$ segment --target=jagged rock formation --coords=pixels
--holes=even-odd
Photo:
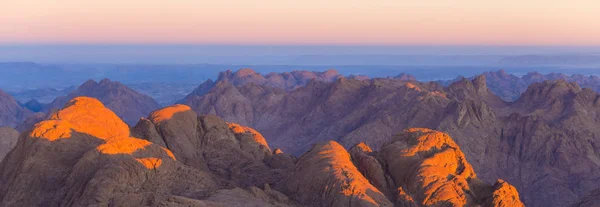
[[[98,99],[127,123],[133,126],[142,117],[144,117],[152,111],[161,108],[159,104],[149,96],[139,93],[118,82],[113,82],[108,79],[104,79],[99,82],[89,80],[67,95],[59,97],[52,102],[45,111],[49,112],[53,109],[60,109],[70,100],[78,96],[86,96],[96,98]]]
[[[129,127],[99,101],[95,99],[84,97],[77,97],[69,102],[64,108],[52,114],[50,118],[35,125],[33,129],[22,134],[15,149],[0,163],[0,206],[78,206],[101,205],[128,206],[172,205],[197,206],[225,206],[229,202],[239,200],[238,205],[264,206],[277,205],[281,201],[286,201],[286,197],[265,185],[262,189],[254,187],[247,190],[228,188],[215,175],[201,169],[183,164],[178,158],[185,159],[181,152],[174,153],[168,149],[143,139],[131,137]],[[212,143],[211,138],[220,139],[219,131],[213,131],[212,136],[205,143]],[[224,129],[230,130],[223,121]]]
[[[21,135],[15,147],[0,164],[0,205],[7,206],[268,206],[388,206],[409,204],[415,206],[444,206],[450,204],[437,202],[452,196],[466,199],[458,200],[468,205],[501,206],[520,204],[518,194],[513,187],[504,182],[499,182],[493,186],[478,181],[458,146],[446,134],[424,129],[411,129],[388,142],[380,153],[371,151],[365,144],[358,145],[349,154],[340,144],[332,141],[316,145],[297,160],[277,149],[272,152],[265,138],[254,129],[234,123],[227,123],[215,116],[199,116],[186,105],[175,105],[154,111],[146,118],[142,118],[132,130],[114,113],[99,101],[88,97],[77,97]],[[412,175],[426,177],[442,176],[422,184],[422,180],[405,178]],[[434,190],[438,184],[459,190],[455,192]],[[406,168],[398,164],[408,164],[413,167]],[[419,190],[432,188],[434,192]]]
[[[342,146],[335,142],[330,141],[315,146],[298,160],[295,170],[289,178],[284,182],[285,188],[289,194],[290,194],[302,204],[308,206],[393,206],[391,202],[361,174],[353,164],[349,154]]]
[[[427,129],[412,128],[395,137],[383,146],[381,152],[373,152],[366,144],[360,143],[351,149],[352,156],[338,142],[330,141],[318,144],[299,158],[294,171],[282,184],[285,191],[302,204],[310,206],[493,206],[511,206],[515,207],[524,206],[521,202],[517,191],[511,185],[499,179],[495,185],[489,185],[477,179],[475,173],[458,147],[447,134]]]
[[[494,186],[490,186],[477,179],[475,172],[458,146],[447,134],[422,128],[412,128],[396,136],[382,148],[379,155],[391,176],[394,189],[398,189],[397,205],[405,205],[414,203],[427,206],[474,206],[478,205],[491,206],[524,206],[521,202],[518,194],[513,187],[499,179]]]
[[[244,68],[234,72],[228,70],[219,74],[217,82],[223,81],[227,81],[235,85],[245,85],[249,83],[254,83],[254,84],[280,88],[287,90],[291,90],[305,85],[312,80],[327,82],[331,82],[342,76],[336,70],[329,70],[322,72],[300,71],[296,71],[280,73],[270,73],[264,76],[259,74],[253,70],[248,68]]]
[[[361,80],[340,78],[331,83],[314,81],[292,91],[255,84],[234,85],[227,81],[216,82],[211,90],[200,96],[192,95],[183,101],[199,114],[215,114],[228,121],[250,126],[265,135],[270,146],[297,155],[306,151],[314,144],[322,141],[335,140],[347,148],[362,141],[378,150],[394,134],[405,128],[420,127],[445,131],[454,138],[483,181],[493,182],[499,177],[518,187],[524,202],[530,206],[563,206],[571,204],[597,186],[600,179],[600,155],[598,131],[600,108],[598,94],[589,89],[582,89],[576,85],[562,81],[547,81],[532,85],[515,103],[505,102],[492,92],[484,75],[470,80],[464,78],[445,87],[433,82],[426,83],[386,78],[382,79]],[[378,185],[385,185],[380,176]]]
[[[133,129],[134,134],[141,137],[145,137],[150,141],[170,149],[179,160],[186,165],[212,172],[223,182],[231,186],[260,186],[265,183],[273,183],[282,176],[277,170],[272,170],[261,160],[271,156],[272,152],[263,136],[253,129],[233,123],[227,123],[215,116],[199,116],[187,106],[178,104],[152,112],[148,118],[141,120]]]
[[[568,76],[564,74],[558,73],[543,74],[536,72],[530,72],[521,77],[507,73],[503,70],[493,72],[486,72],[481,75],[486,76],[489,88],[492,91],[505,101],[514,101],[518,99],[524,91],[525,92],[529,85],[549,80],[551,81],[564,80],[568,82],[575,82],[582,87],[586,88],[590,88],[600,93],[600,77],[593,75],[586,76],[578,74]]]
[[[33,112],[23,107],[18,104],[13,97],[1,90],[0,91],[0,126],[4,126],[15,127],[21,122],[26,119],[33,114]]]
[[[279,73],[272,72],[264,76],[249,68],[244,68],[234,72],[228,70],[219,74],[216,82],[228,82],[235,86],[242,86],[248,84],[252,84],[287,90],[292,90],[307,85],[310,81],[331,82],[343,76],[333,69],[322,72],[304,71],[295,71]],[[201,96],[207,93],[215,86],[215,82],[210,79],[203,83],[192,92],[185,98],[178,103],[185,103],[186,100],[197,96]],[[362,76],[357,79],[366,79]]]
[[[15,147],[19,134],[19,132],[14,129],[10,127],[0,127],[0,161]]]

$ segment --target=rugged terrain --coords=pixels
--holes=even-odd
[[[555,73],[543,74],[536,72],[530,72],[521,77],[507,73],[503,70],[492,72],[486,72],[481,75],[486,76],[489,89],[506,101],[514,101],[519,98],[522,93],[525,92],[528,86],[534,83],[539,83],[548,80],[556,81],[557,80],[564,80],[568,82],[577,82],[581,87],[590,88],[597,92],[600,92],[600,77],[593,75],[586,76],[577,74],[571,75],[567,75],[560,73]]]
[[[30,116],[34,114],[33,112],[26,108],[19,105],[19,104],[13,97],[1,90],[0,91],[0,126],[4,126],[15,127]]]
[[[379,152],[373,151],[364,143],[358,144],[349,152],[335,141],[320,142],[299,158],[284,153],[278,149],[272,150],[266,140],[258,131],[242,125],[226,122],[215,116],[198,115],[186,105],[174,105],[153,112],[131,129],[97,99],[77,96],[47,118],[19,136],[17,145],[0,164],[0,205],[7,206],[196,206],[395,206],[522,206],[515,188],[500,179],[491,185],[479,180],[459,147],[447,134],[427,129],[409,129],[386,141]]]
[[[430,128],[446,132],[456,139],[468,159],[484,181],[492,182],[497,178],[501,178],[516,186],[527,206],[564,206],[572,204],[598,186],[600,178],[600,141],[598,128],[600,117],[600,97],[591,89],[582,89],[576,84],[562,80],[542,82],[530,85],[521,97],[514,102],[505,102],[488,88],[486,76],[482,75],[471,80],[462,78],[446,87],[436,83],[387,78],[381,79],[352,79],[340,77],[333,82],[311,81],[305,86],[290,91],[279,87],[272,87],[245,79],[247,84],[233,84],[228,80],[211,82],[209,87],[204,84],[196,90],[203,90],[202,96],[192,93],[183,102],[200,114],[215,114],[228,121],[252,127],[263,133],[271,145],[298,156],[310,149],[312,145],[323,141],[334,140],[346,147],[350,147],[359,142],[364,142],[375,149],[380,149],[389,137],[405,128],[418,127]]]
[[[75,90],[65,96],[60,96],[50,103],[45,110],[47,112],[61,108],[71,99],[78,96],[87,96],[97,98],[127,123],[133,125],[142,117],[144,117],[152,111],[160,108],[160,105],[150,97],[133,90],[118,82],[107,79],[104,79],[99,82],[91,80],[84,83]]]
[[[17,142],[19,134],[19,132],[14,129],[10,127],[0,127],[0,160],[2,160],[15,146]]]

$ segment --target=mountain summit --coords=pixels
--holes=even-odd
[[[149,96],[137,92],[118,82],[107,79],[104,79],[99,82],[91,80],[84,83],[74,91],[65,96],[57,97],[48,107],[47,111],[54,109],[60,109],[70,100],[78,96],[86,96],[96,98],[102,102],[107,107],[112,110],[127,123],[133,125],[142,117],[144,117],[152,111],[161,108],[159,104]]]

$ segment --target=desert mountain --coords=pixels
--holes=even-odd
[[[263,133],[271,146],[296,155],[304,153],[315,143],[332,140],[339,142],[343,147],[350,147],[359,142],[364,142],[375,149],[381,148],[390,137],[401,129],[417,127],[434,129],[446,132],[455,139],[481,179],[487,182],[493,182],[499,177],[516,186],[527,206],[563,206],[571,204],[600,184],[600,154],[598,130],[600,111],[599,95],[591,89],[581,89],[577,84],[564,81],[546,81],[531,85],[515,103],[505,102],[488,88],[487,77],[482,75],[471,80],[463,78],[446,87],[436,83],[388,78],[365,80],[340,78],[331,83],[315,81],[291,91],[257,84],[235,85],[228,81],[217,81],[213,88],[201,96],[191,95],[183,101],[199,114],[214,114],[228,121],[249,126]]]
[[[33,129],[21,134],[16,148],[7,155],[0,165],[0,197],[2,206],[78,206],[101,205],[127,206],[271,206],[276,204],[278,199],[285,201],[286,197],[267,186],[245,190],[235,187],[236,181],[222,180],[224,175],[210,173],[211,169],[234,170],[227,173],[237,173],[235,166],[227,165],[234,163],[249,168],[254,167],[245,160],[233,159],[219,156],[233,153],[254,152],[251,148],[242,150],[236,137],[254,140],[254,135],[243,133],[237,134],[224,122],[215,117],[203,117],[201,128],[203,133],[202,140],[193,140],[215,150],[215,144],[222,144],[238,150],[234,152],[224,151],[220,154],[209,154],[215,156],[214,162],[206,163],[199,160],[189,160],[185,151],[173,151],[144,139],[132,137],[128,126],[98,100],[85,97],[77,97],[66,104],[64,108],[52,114],[50,118],[35,125]],[[168,121],[170,112],[158,111],[154,120]],[[173,139],[186,138],[183,130],[180,137],[165,137],[166,142],[176,146]],[[202,155],[202,152],[196,152],[192,155]],[[232,159],[226,163],[222,159]],[[184,165],[190,162],[192,166]]]
[[[0,127],[0,160],[2,160],[15,146],[16,145],[19,134],[19,132],[12,128],[8,127]]]
[[[236,86],[242,86],[248,84],[252,84],[277,88],[289,91],[307,85],[310,81],[331,82],[343,76],[334,70],[328,70],[323,72],[305,71],[297,70],[290,72],[277,73],[273,72],[264,76],[249,68],[246,68],[233,72],[229,70],[219,73],[218,77],[216,82],[228,82]],[[187,99],[192,98],[195,96],[202,96],[214,87],[215,83],[213,80],[209,79],[199,86],[184,99],[178,102],[182,103]],[[368,77],[360,76],[355,76],[356,79],[368,79]]]
[[[334,140],[317,144],[298,159],[277,149],[272,151],[266,140],[258,131],[242,125],[226,122],[215,116],[198,115],[186,105],[175,105],[155,111],[138,123],[132,130],[98,100],[86,97],[76,97],[49,117],[21,135],[16,146],[0,164],[0,205],[5,206],[193,206],[367,206],[487,206],[520,206],[519,196],[514,187],[501,180],[492,185],[486,184],[478,179],[460,149],[447,134],[426,129],[410,129],[386,142],[380,152],[371,151],[364,143],[350,153]]]
[[[139,93],[118,82],[107,79],[104,79],[99,82],[90,80],[81,85],[74,91],[65,96],[61,96],[54,100],[48,107],[46,111],[48,112],[54,109],[60,109],[70,100],[78,96],[86,96],[96,98],[98,99],[127,123],[133,125],[142,117],[144,117],[152,111],[161,108],[159,104],[149,96]]]
[[[522,93],[527,89],[529,85],[549,80],[551,81],[562,80],[569,82],[574,82],[585,88],[590,88],[600,93],[600,77],[593,75],[586,76],[577,74],[573,75],[567,75],[559,73],[542,74],[537,72],[531,72],[521,77],[506,73],[503,69],[495,72],[486,72],[481,75],[486,76],[490,90],[506,101],[514,101],[519,98]]]
[[[1,90],[0,91],[0,126],[4,126],[15,127],[21,122],[26,119],[33,114],[33,112],[19,105],[17,101],[13,97]]]
[[[219,74],[217,82],[224,81],[228,81],[235,85],[243,85],[251,83],[290,90],[306,85],[309,81],[314,80],[326,82],[331,82],[342,76],[336,70],[328,70],[323,72],[301,71],[297,71],[278,73],[270,73],[264,76],[263,76],[251,69],[245,68],[246,69],[241,69],[235,72],[228,70]]]

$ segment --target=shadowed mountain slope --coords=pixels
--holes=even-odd
[[[21,122],[28,118],[30,116],[34,114],[33,112],[19,105],[17,101],[13,97],[1,90],[0,91],[0,126],[4,126],[15,127]]]
[[[12,128],[8,127],[0,127],[0,161],[14,148],[17,142],[19,134],[19,132]]]

